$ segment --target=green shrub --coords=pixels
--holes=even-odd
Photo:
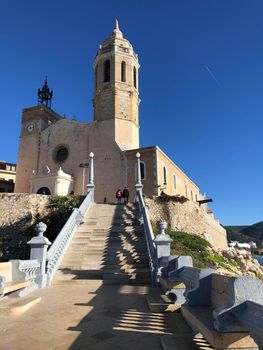
[[[171,255],[190,255],[193,260],[194,266],[201,268],[206,267],[206,257],[209,253],[209,249],[211,246],[209,242],[197,235],[191,234],[185,232],[175,231],[167,232],[173,240],[171,246]]]
[[[70,216],[74,208],[78,208],[83,201],[85,197],[81,196],[73,195],[71,196],[54,196],[50,197],[49,202],[47,206],[51,211],[47,216],[43,217],[37,217],[35,223],[42,221],[47,224],[47,229],[44,235],[52,242],[53,242],[64,225]]]

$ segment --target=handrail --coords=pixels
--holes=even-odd
[[[82,216],[84,217],[89,209],[91,204],[92,204],[93,201],[94,203],[94,192],[92,189],[88,194],[85,199],[82,203],[79,208],[79,210]]]
[[[46,269],[47,273],[47,285],[51,284],[53,277],[61,261],[74,234],[78,227],[83,221],[83,217],[85,216],[94,200],[94,193],[92,189],[86,197],[79,208],[75,208],[67,221],[63,227],[53,243],[49,249],[47,253],[47,265]]]
[[[157,257],[156,246],[154,242],[154,236],[149,216],[148,212],[143,199],[141,191],[137,191],[137,196],[139,211],[142,214],[143,218],[144,231],[147,247],[147,249],[149,261],[151,272],[151,277],[152,283],[153,285],[157,285],[157,272],[158,268],[157,263]]]

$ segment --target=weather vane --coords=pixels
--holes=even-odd
[[[39,88],[38,91],[38,104],[43,104],[50,108],[51,108],[51,102],[53,95],[53,91],[50,90],[47,83],[47,76],[44,83],[44,84],[41,90]]]

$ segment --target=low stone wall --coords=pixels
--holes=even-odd
[[[37,214],[39,214],[42,216],[48,214],[48,209],[46,208],[49,198],[50,197],[42,195],[34,194],[13,194],[5,193],[0,195],[0,233],[9,233],[15,230],[19,230],[25,226],[32,224]]]
[[[167,220],[170,224],[172,230],[179,231],[183,231],[192,234],[196,234],[204,238],[210,242],[213,248],[218,249],[227,249],[227,242],[226,231],[211,215],[206,212],[206,207],[203,205],[199,206],[199,204],[188,200],[186,201],[174,201],[172,200],[163,202],[155,198],[145,197],[145,203],[149,212],[151,220],[155,222],[161,218]]]
[[[29,259],[30,250],[27,243],[31,238],[33,233],[30,227],[35,221],[36,217],[38,214],[42,217],[48,215],[49,210],[46,206],[48,203],[50,197],[48,196],[33,194],[24,194],[4,193],[0,195],[0,261],[6,261],[10,259]]]

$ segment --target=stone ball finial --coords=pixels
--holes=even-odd
[[[94,153],[92,152],[90,152],[89,157],[93,158],[94,157]]]
[[[140,158],[140,153],[138,151],[136,154],[137,159],[138,158]]]

